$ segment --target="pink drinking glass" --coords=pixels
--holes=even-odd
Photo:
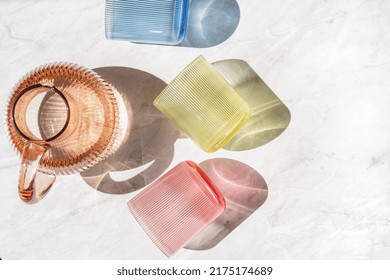
[[[128,205],[132,213],[145,232],[156,245],[166,256],[170,257],[183,247],[194,237],[222,214],[226,206],[225,200],[220,192],[200,167],[193,162],[189,161],[185,161],[177,165],[128,202]]]

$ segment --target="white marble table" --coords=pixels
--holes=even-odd
[[[240,152],[221,150],[213,154],[204,153],[188,139],[177,139],[171,167],[183,160],[190,159],[199,162],[213,158],[230,158],[248,164],[260,173],[268,183],[269,193],[267,202],[213,249],[203,251],[181,250],[173,259],[390,259],[390,1],[335,1],[294,1],[290,0],[258,1],[238,0],[241,16],[237,30],[226,42],[209,48],[176,47],[134,44],[127,42],[105,40],[104,32],[104,0],[58,0],[54,1],[34,0],[0,0],[0,93],[0,105],[4,110],[8,94],[16,82],[27,72],[38,65],[54,61],[70,61],[92,68],[108,66],[124,66],[146,71],[168,82],[186,65],[201,53],[210,61],[234,58],[246,60],[285,103],[291,111],[291,124],[283,134],[270,143],[252,150]],[[0,257],[4,259],[161,259],[165,258],[142,231],[129,212],[126,203],[135,193],[113,195],[99,192],[88,186],[78,174],[60,177],[47,197],[36,205],[24,205],[17,196],[17,183],[20,160],[11,148],[4,131],[0,135]]]

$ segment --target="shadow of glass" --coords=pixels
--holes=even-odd
[[[165,87],[166,83],[151,74],[139,70],[123,67],[102,67],[94,70],[105,80],[115,86],[121,95],[129,117],[123,140],[117,151],[112,155],[89,169],[81,173],[82,178],[90,186],[102,192],[112,194],[123,194],[135,191],[147,185],[161,175],[168,167],[173,159],[174,151],[174,143],[180,134],[179,130],[158,110],[153,105],[153,101]]]
[[[224,196],[226,201],[226,208],[223,214],[219,217],[204,230],[200,233],[185,246],[186,249],[197,250],[206,250],[212,248],[218,244],[262,205],[266,201],[268,193],[268,188],[266,183],[260,174],[252,168],[238,161],[221,158],[216,159],[211,159],[200,163],[200,166],[215,184]]]
[[[248,121],[232,138],[223,148],[227,150],[240,151],[252,149],[263,145],[273,140],[285,131],[289,124],[291,119],[291,115],[289,110],[286,106],[273,92],[256,73],[245,61],[232,59],[215,62],[213,65],[218,72],[229,82],[236,91],[249,105],[251,112],[251,117]]]
[[[206,48],[218,45],[227,40],[235,31],[240,20],[240,11],[239,6],[236,0],[191,0],[190,3],[188,15],[187,31],[184,40],[178,46],[201,48]]]

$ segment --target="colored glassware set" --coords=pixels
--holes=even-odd
[[[10,97],[7,108],[6,124],[11,143],[22,158],[18,188],[21,199],[27,203],[35,203],[42,199],[52,186],[56,175],[83,171],[112,154],[120,145],[122,132],[127,129],[122,126],[124,116],[120,109],[120,95],[113,85],[109,84],[93,71],[71,63],[56,63],[42,66],[29,73],[17,84]],[[129,208],[140,225],[163,253],[170,257],[223,213],[226,205],[223,195],[200,167],[192,161],[186,161],[177,165],[128,202]],[[200,55],[191,63],[162,91],[153,104],[183,132],[206,152],[213,152],[224,146],[251,117],[251,107],[221,73]],[[111,39],[122,39],[143,43],[176,44],[184,39],[189,0],[150,0],[144,1],[106,0],[106,36]],[[265,92],[264,96],[276,97],[271,91]]]

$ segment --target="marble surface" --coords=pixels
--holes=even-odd
[[[204,153],[188,139],[179,136],[174,143],[174,150],[169,168],[184,160],[190,159],[199,163],[216,158],[229,158],[246,164],[261,174],[268,186],[268,196],[265,203],[213,248],[201,251],[183,249],[172,259],[390,259],[390,93],[390,2],[377,0],[368,1],[336,0],[294,1],[290,0],[260,1],[237,0],[240,10],[240,21],[232,36],[220,44],[206,48],[178,47],[134,44],[127,42],[106,40],[104,34],[104,0],[55,0],[0,0],[0,93],[0,106],[4,109],[8,95],[17,81],[27,72],[38,65],[54,61],[69,61],[93,68],[121,66],[145,71],[167,82],[198,55],[202,54],[210,61],[229,59],[244,59],[288,107],[291,113],[291,123],[283,134],[265,145],[246,151],[221,150],[212,154]],[[46,198],[36,205],[25,205],[17,196],[17,185],[20,160],[11,148],[4,131],[0,135],[0,176],[1,180],[0,203],[0,258],[5,259],[165,259],[164,255],[154,246],[132,217],[125,203],[139,191],[128,193],[112,193],[95,191],[79,174],[59,177],[56,184]],[[129,176],[134,176],[150,166],[138,166]]]

